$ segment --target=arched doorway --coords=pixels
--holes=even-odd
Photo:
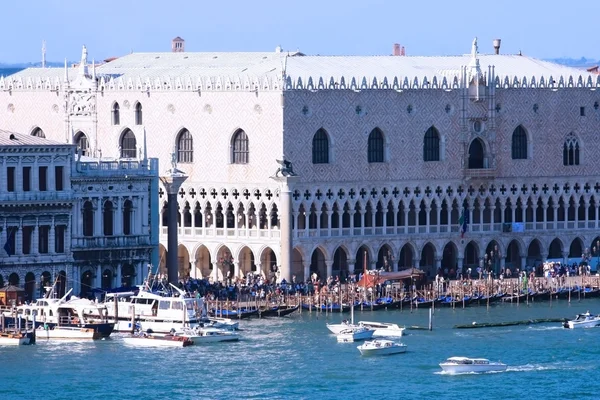
[[[569,251],[569,258],[581,258],[584,251],[582,242],[580,238],[575,238],[571,243]]]
[[[382,269],[387,272],[389,272],[392,270],[394,262],[394,256],[390,246],[386,244],[379,249],[378,254],[376,265],[376,269]]]
[[[363,271],[368,270],[371,263],[370,254],[367,247],[363,245],[357,250],[355,258],[356,262],[355,266],[355,270],[357,274],[363,273]]]
[[[435,266],[435,255],[436,251],[434,245],[429,242],[423,247],[421,252],[420,265],[420,269],[424,271],[428,279],[432,279],[437,273]]]
[[[477,138],[471,142],[469,149],[468,168],[471,169],[480,169],[484,168],[484,158],[485,154],[484,149],[484,145],[481,139]]]
[[[19,286],[20,279],[18,274],[16,273],[11,273],[8,278],[8,284],[14,286]]]
[[[105,269],[102,274],[101,284],[101,288],[104,289],[109,289],[112,287],[113,277],[113,272],[109,269]]]
[[[301,282],[305,282],[309,277],[304,275],[304,271],[303,258],[301,252],[295,247],[292,253],[292,262],[291,269],[292,281]]]
[[[35,292],[35,287],[36,281],[34,273],[30,272],[28,272],[25,277],[25,282],[24,289],[26,293],[26,301],[30,301],[34,300]]]
[[[94,275],[92,271],[88,270],[87,270],[82,273],[81,280],[81,289],[80,296],[84,298],[88,298],[91,294],[92,289],[93,285]]]
[[[414,255],[412,246],[410,244],[406,243],[401,249],[398,264],[401,269],[409,268],[413,267],[413,265]]]
[[[335,275],[339,276],[341,282],[345,282],[349,275],[347,258],[347,254],[344,248],[338,247],[334,253],[332,272]]]
[[[541,250],[542,247],[538,239],[533,239],[528,247],[526,263],[531,267],[536,268],[540,265],[542,261]]]
[[[326,270],[325,257],[323,253],[320,248],[316,248],[313,252],[311,257],[310,274],[316,273],[319,281],[323,282],[327,279]]]
[[[126,264],[122,266],[121,273],[122,274],[121,279],[121,286],[124,287],[132,287],[134,283],[134,280],[136,275],[134,266],[131,264]]]
[[[471,268],[471,273],[476,270],[479,265],[479,250],[478,246],[475,241],[471,241],[465,246],[464,254],[463,271],[465,271],[469,268]]]
[[[280,273],[275,252],[271,248],[267,248],[262,251],[261,257],[261,264],[265,273],[265,274],[270,281],[273,281],[273,279],[279,280]]]
[[[178,276],[179,280],[184,280],[190,277],[190,266],[191,268],[189,253],[187,249],[184,245],[180,244],[178,247]]]
[[[216,275],[216,281],[224,282],[226,278],[227,279],[233,278],[234,274],[234,261],[233,254],[229,247],[223,246],[218,250],[217,255],[217,271],[212,270],[212,276],[214,281]]]
[[[520,246],[517,240],[512,240],[509,244],[507,248],[505,264],[506,268],[510,268],[513,273],[517,269],[521,269],[521,257]]]
[[[563,256],[562,254],[563,250],[563,246],[561,241],[557,238],[555,238],[550,244],[549,248],[548,257],[549,259],[553,259],[562,260]]]
[[[490,241],[486,248],[486,252],[484,255],[484,270],[489,272],[493,272],[498,277],[501,263],[502,251],[498,243],[494,240]]]
[[[210,253],[207,247],[202,245],[196,250],[195,263],[192,267],[191,274],[193,278],[200,279],[205,279],[209,277],[211,273],[212,269],[212,262]],[[242,269],[242,264],[240,264],[240,268]]]
[[[256,266],[254,260],[254,256],[252,251],[249,247],[245,246],[240,250],[238,258],[240,273],[241,277],[245,277],[248,273],[252,272],[256,272]]]
[[[452,271],[456,271],[457,265],[457,257],[458,253],[456,245],[452,242],[450,242],[445,245],[442,256],[442,262],[441,266],[444,276],[452,276]]]

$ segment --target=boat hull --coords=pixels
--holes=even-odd
[[[194,342],[186,338],[181,337],[179,338],[171,338],[148,336],[149,337],[137,336],[132,336],[123,338],[124,343],[135,346],[146,347],[186,347],[190,346],[194,344]]]
[[[49,340],[97,340],[102,338],[102,335],[98,332],[92,329],[69,327],[58,327],[45,329],[43,327],[36,329],[36,340],[44,339]]]
[[[30,344],[30,339],[28,336],[18,335],[0,335],[0,346],[14,346],[25,345]]]
[[[359,346],[357,347],[362,355],[365,356],[391,355],[394,354],[405,353],[407,349],[407,345],[403,345],[395,344],[397,345],[392,345],[388,347],[372,348],[366,348],[363,346]]]
[[[441,363],[440,366],[445,373],[452,374],[475,373],[500,372],[507,370],[507,366],[503,364],[476,365],[465,365],[447,364]]]
[[[581,322],[569,321],[565,323],[565,327],[571,329],[587,328],[591,328],[600,326],[600,319],[598,320]]]

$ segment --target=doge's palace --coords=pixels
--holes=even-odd
[[[189,176],[179,192],[179,275],[217,279],[254,272],[289,279],[305,280],[311,274],[345,276],[363,268],[397,269],[412,266],[424,269],[431,278],[439,268],[459,270],[479,266],[498,272],[504,268],[525,269],[549,259],[580,261],[582,256],[600,258],[599,209],[599,143],[594,139],[600,130],[600,76],[522,55],[501,54],[499,42],[485,55],[475,39],[465,55],[428,57],[410,56],[313,56],[277,49],[273,52],[190,53],[183,51],[130,54],[101,64],[89,63],[85,47],[78,65],[55,69],[31,68],[0,80],[0,108],[4,128],[77,145],[82,153],[122,160],[142,160],[146,155],[159,158],[163,169],[174,156],[178,168]],[[164,265],[168,220],[165,188],[157,194],[161,210],[160,261]]]

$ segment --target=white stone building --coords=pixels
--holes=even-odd
[[[30,300],[43,294],[43,287],[58,281],[60,293],[72,287],[75,294],[86,293],[94,287],[108,288],[123,285],[127,286],[141,282],[158,241],[158,219],[150,213],[151,200],[158,194],[158,160],[101,160],[77,155],[75,146],[45,139],[37,136],[0,130],[0,259],[0,287],[7,283],[24,287]],[[155,226],[153,235],[152,222]]]
[[[521,268],[551,258],[580,258],[587,248],[593,257],[600,256],[599,227],[600,185],[597,135],[600,130],[600,76],[521,55],[480,54],[475,40],[468,55],[435,57],[397,56],[308,56],[280,51],[260,53],[189,53],[174,45],[172,53],[134,53],[95,67],[88,67],[86,50],[78,67],[63,69],[29,69],[0,80],[0,112],[7,128],[79,145],[86,153],[130,159],[140,157],[142,143],[147,143],[148,154],[165,161],[175,152],[179,168],[190,176],[180,191],[179,252],[180,275],[224,277],[227,273],[241,275],[256,269],[266,274],[280,266],[280,277],[306,279],[313,270],[323,277],[362,269],[365,257],[368,267],[401,268],[415,264],[434,276],[436,269],[483,265],[497,271],[506,266]],[[282,156],[293,163],[295,178],[271,179]],[[166,243],[166,211],[162,214],[160,243]],[[461,237],[461,214],[467,217],[465,237]],[[166,195],[161,191],[161,207],[165,207]]]

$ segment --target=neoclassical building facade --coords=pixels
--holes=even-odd
[[[366,267],[395,269],[412,266],[424,269],[431,278],[438,268],[459,269],[481,266],[498,271],[504,267],[525,268],[549,259],[581,259],[583,254],[600,257],[599,210],[600,185],[597,135],[600,130],[600,76],[521,55],[481,54],[475,40],[468,55],[431,57],[403,56],[307,56],[299,52],[229,53],[134,53],[100,65],[88,64],[86,49],[78,66],[61,69],[28,69],[0,80],[0,109],[7,128],[77,145],[83,153],[129,161],[143,157],[144,150],[168,164],[173,158],[188,176],[179,193],[179,277],[240,276],[253,272],[305,279],[314,271],[323,277],[348,274]],[[164,265],[168,217],[164,187],[156,196],[161,210],[160,261]],[[282,176],[275,172],[283,159],[292,162],[293,176]]]
[[[76,147],[71,144],[63,144],[40,137],[42,132],[32,135],[0,130],[0,270],[0,287],[9,284],[24,287],[29,301],[44,294],[44,288],[57,282],[60,294],[72,288],[74,294],[89,294],[93,288],[107,288],[139,284],[147,271],[146,267],[152,260],[152,253],[158,242],[158,219],[151,220],[150,206],[157,206],[150,200],[158,194],[158,159],[136,161],[93,159],[76,153]],[[152,235],[152,222],[156,226]]]

